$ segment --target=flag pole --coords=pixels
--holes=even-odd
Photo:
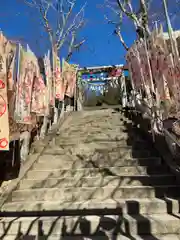
[[[165,14],[167,27],[170,41],[171,49],[173,56],[173,58],[177,57],[176,50],[174,43],[173,36],[173,31],[170,19],[168,14],[167,1],[165,0],[161,0],[163,1],[164,13]]]

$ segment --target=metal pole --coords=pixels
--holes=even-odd
[[[166,0],[161,0],[163,1],[164,11],[166,19],[166,20],[168,31],[169,36],[170,40],[171,48],[173,56],[175,56],[175,48],[173,38],[173,31],[170,20],[168,13],[167,7],[167,3]]]

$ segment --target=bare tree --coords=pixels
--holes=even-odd
[[[52,49],[55,54],[61,51],[62,47],[68,46],[67,53],[67,59],[69,60],[74,52],[74,51],[79,50],[82,45],[84,44],[85,40],[78,41],[78,34],[80,30],[85,24],[84,12],[86,4],[82,5],[81,9],[77,12],[75,11],[76,5],[77,0],[23,0],[29,7],[34,7],[39,13],[40,20],[45,30],[48,34]]]
[[[153,23],[158,22],[165,26],[166,25],[166,21],[164,11],[161,10],[165,7],[163,7],[163,0],[159,1],[155,0],[151,0],[151,6],[150,6],[148,14],[149,14],[149,24],[152,29],[152,27]],[[166,0],[168,8],[168,11],[169,17],[171,21],[172,26],[174,25],[175,27],[176,23],[179,23],[180,11],[180,0],[176,0],[172,1],[170,0]]]
[[[148,37],[154,24],[159,22],[162,24],[166,22],[164,13],[163,8],[163,0],[156,1],[158,0],[140,0],[136,1],[132,0],[105,0],[105,8],[106,10],[105,17],[109,24],[113,24],[115,29],[114,32],[119,38],[122,44],[127,51],[128,47],[123,38],[122,31],[122,26],[124,23],[125,19],[130,20],[133,24],[138,37],[140,38],[144,37]],[[176,20],[179,13],[180,7],[180,0],[171,1],[167,0],[168,7],[170,18],[172,22]]]
[[[86,3],[82,5],[80,9],[77,12],[77,0],[19,0],[26,4],[33,9],[38,12],[40,22],[48,35],[52,50],[53,68],[53,87],[55,82],[54,79],[55,75],[56,63],[55,57],[61,54],[62,48],[66,48],[67,54],[66,60],[70,60],[71,57],[75,51],[79,50],[86,40],[79,41],[78,34],[80,30],[81,30],[85,23],[85,19],[84,15],[85,11]],[[49,120],[47,116],[45,116],[41,133],[41,137],[43,137],[47,128],[47,125]],[[59,116],[58,108],[55,107],[54,122],[56,124]]]
[[[122,44],[127,51],[128,47],[123,38],[122,33],[122,24],[124,23],[124,19],[126,18],[132,22],[137,33],[139,37],[144,37],[144,35],[148,36],[150,34],[149,23],[148,13],[151,3],[152,0],[139,0],[139,5],[135,4],[132,3],[135,1],[129,0],[105,0],[105,5],[108,12],[105,13],[105,18],[108,22],[109,24],[113,24],[115,28],[114,32],[119,38]]]

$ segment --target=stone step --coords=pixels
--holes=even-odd
[[[127,129],[121,130],[121,129],[117,127],[109,130],[107,125],[103,127],[105,128],[99,128],[93,129],[90,125],[88,129],[87,126],[82,126],[84,127],[80,129],[78,126],[74,131],[71,127],[66,131],[62,131],[60,135],[56,135],[54,139],[48,143],[52,146],[52,145],[56,144],[56,146],[69,144],[73,145],[77,143],[77,135],[78,137],[78,141],[81,142],[89,143],[93,141],[97,142],[110,142],[110,139],[114,144],[118,144],[124,140],[128,141],[132,140],[135,142],[143,143],[147,146],[147,141],[139,135],[137,135],[137,131],[133,130],[129,131]]]
[[[131,187],[133,186],[115,187],[102,187],[98,188],[96,187],[68,188],[41,188],[37,189],[19,190],[14,191],[10,197],[8,201],[26,201],[28,198],[28,201],[58,201],[56,200],[63,201],[82,201],[94,199],[99,200],[103,200],[107,198],[119,199],[122,198],[149,198],[169,196],[170,197],[174,197],[178,196],[180,188],[174,185],[168,185],[166,186],[159,186],[153,187],[147,186]]]
[[[128,234],[129,229],[132,236],[145,235],[151,235],[179,234],[180,232],[179,223],[180,225],[180,219],[176,217],[166,214],[152,214],[151,216],[145,215],[126,215],[120,216],[116,215],[110,216],[93,216],[79,217],[81,216],[73,217],[60,217],[26,218],[22,217],[17,219],[5,219],[0,222],[0,232],[4,233],[4,229],[8,228],[7,229],[7,234],[12,235],[17,234],[20,230],[22,234],[26,234],[33,235],[37,235],[38,232],[45,236],[50,235],[57,235],[62,236],[62,230],[65,236],[69,234],[72,236],[72,230],[74,235],[81,235],[85,236],[98,234],[100,237],[100,232],[97,233],[97,229],[101,229],[101,232],[107,233],[113,230],[119,226],[120,230]]]
[[[86,167],[92,167],[92,163],[86,160],[82,160],[78,158],[74,159],[70,156],[66,155],[58,156],[60,155],[55,155],[51,156],[47,155],[42,155],[34,166],[33,169],[38,170],[43,170],[58,169],[63,168],[76,169]],[[96,159],[92,161],[99,166],[109,167],[132,166],[156,166],[160,164],[161,164],[161,159],[157,157],[137,159],[137,158],[128,159],[124,158],[118,159],[120,158],[115,158],[116,156],[115,155],[111,157],[112,154],[110,154],[105,156],[98,154],[100,155],[95,156]]]
[[[80,130],[80,129],[77,128],[77,131],[75,132],[70,129],[68,134],[63,134],[60,138],[60,136],[55,138],[55,141],[56,145],[61,145],[72,144],[72,145],[77,143],[76,139],[72,138],[73,137],[77,137],[77,133],[78,134],[78,139],[80,142],[84,142],[89,143],[93,141],[98,142],[109,142],[111,139],[113,143],[114,142],[120,142],[123,140],[128,140],[132,139],[136,142],[141,142],[146,144],[146,140],[145,142],[141,137],[137,136],[135,132],[133,131],[129,132],[123,131],[117,128],[112,130],[113,129],[109,130],[108,131],[107,126],[105,126],[104,130],[101,128],[94,130],[92,128],[87,131],[84,131],[84,128]]]
[[[94,134],[100,133],[99,134],[99,136],[104,136],[107,134],[112,135],[120,133],[125,133],[133,134],[138,129],[132,126],[128,130],[127,128],[124,124],[124,122],[122,122],[117,126],[116,127],[112,124],[100,124],[96,125],[92,123],[87,124],[83,125],[77,125],[73,127],[71,126],[70,128],[66,129],[64,129],[62,139],[63,139],[67,138],[69,133],[76,134],[80,132],[84,132],[87,131],[89,135]],[[79,130],[81,131],[78,131]],[[117,130],[119,131],[116,131]]]
[[[120,130],[116,128],[117,129],[110,130],[106,129],[104,133],[103,134],[101,129],[98,129],[102,132],[101,133],[97,133],[95,134],[90,132],[89,130],[87,135],[83,136],[83,140],[84,138],[86,143],[90,143],[91,141],[100,142],[109,142],[111,139],[113,143],[114,142],[120,142],[124,140],[129,140],[131,139],[135,141],[135,142],[139,142],[146,143],[140,136],[136,135],[135,131],[132,131],[128,132],[124,130],[125,131]],[[68,141],[68,136],[67,138],[59,138],[57,142],[58,143],[64,142],[67,143]],[[70,140],[70,141],[74,142],[76,141]],[[107,126],[105,127],[107,128]],[[62,141],[60,140],[62,139]]]
[[[148,174],[151,175],[166,174],[167,176],[167,168],[164,166],[159,165],[155,169],[154,166],[147,167],[143,166],[137,166],[117,167],[110,167],[106,168],[102,167],[90,168],[68,169],[68,167],[63,169],[59,169],[47,170],[32,170],[27,173],[26,178],[27,179],[36,179],[55,178],[74,177],[74,179],[78,177],[96,177],[99,172],[105,176],[121,176],[144,175]]]
[[[69,236],[69,235],[66,237],[58,235],[60,234],[56,235],[51,235],[51,233],[48,237],[49,240],[59,240],[63,239],[68,240],[90,240],[92,239],[105,240],[105,237],[106,237],[107,240],[106,234],[104,237],[104,233],[103,236],[101,232],[101,236],[98,235],[94,236],[90,236],[89,238],[86,236],[73,235]],[[35,234],[37,235],[31,235],[27,234],[29,235],[20,236],[24,238],[19,238],[18,240],[21,239],[30,240],[43,239],[41,240],[47,239],[47,236],[43,236],[38,238],[37,236],[39,235]],[[17,240],[17,237],[16,235],[9,235],[5,237],[3,237],[3,240]],[[115,239],[117,240],[121,240],[121,236],[120,236]],[[109,239],[111,240],[111,238],[107,238]]]
[[[180,220],[180,215],[178,214],[175,216],[168,214],[152,214],[148,217],[147,215],[129,215],[123,216],[124,220],[122,225],[122,229],[126,232],[128,232],[132,235],[140,235],[159,234],[180,234],[180,226],[179,228]]]
[[[180,240],[180,235],[178,234],[160,234],[162,235],[156,234],[150,234],[148,235],[141,235],[143,236],[136,235],[132,235],[128,237],[126,236],[120,236],[120,239],[123,240],[133,240],[131,239],[136,240]],[[73,240],[73,238],[72,236],[72,240]],[[70,240],[71,240],[71,239],[67,239]],[[56,240],[55,238],[54,240]]]
[[[116,115],[116,117],[115,116],[114,114],[112,117],[107,117],[106,120],[101,118],[103,117],[101,116],[98,118],[95,117],[91,118],[88,117],[88,120],[87,118],[85,119],[80,118],[75,120],[78,120],[78,122],[73,122],[71,123],[71,127],[73,130],[76,126],[81,127],[86,124],[87,126],[89,125],[93,127],[99,127],[99,126],[103,127],[104,125],[107,126],[112,126],[113,128],[113,124],[115,119],[116,118],[117,122],[116,120],[117,126],[121,126],[123,125],[124,127],[125,123],[127,123],[131,124],[132,122],[132,120],[128,120],[125,118],[120,119],[119,116]],[[68,127],[66,127],[66,130],[68,130]]]
[[[54,155],[61,155],[59,156],[63,155],[67,154],[66,153],[65,149],[61,148],[57,146],[53,146],[55,145],[51,146],[47,146],[47,148],[45,149],[43,153],[46,155],[50,155],[50,157]]]
[[[121,144],[109,142],[109,143],[104,142],[94,143],[96,142],[88,143],[81,143],[75,142],[77,143],[73,145],[69,144],[58,146],[60,147],[56,146],[47,147],[44,152],[45,155],[56,156],[69,155],[77,155],[82,153],[81,148],[83,148],[88,152],[91,154],[93,153],[103,155],[105,156],[105,154],[110,155],[114,158],[142,158],[146,158],[150,157],[157,158],[156,153],[153,152],[155,151],[149,150],[147,149],[149,148],[141,144],[141,148],[132,148],[132,146],[128,146],[127,143],[119,143]]]
[[[107,136],[103,138],[91,138],[91,137],[87,135],[85,139],[81,139],[78,135],[78,140],[77,142],[77,136],[71,136],[71,134],[69,134],[69,136],[66,141],[61,138],[60,137],[52,141],[54,142],[50,144],[53,149],[55,146],[56,150],[58,147],[62,149],[72,148],[76,147],[77,145],[82,144],[90,146],[92,148],[96,146],[98,148],[106,149],[120,148],[126,146],[130,146],[138,148],[138,145],[142,145],[140,149],[148,149],[147,142],[144,142],[144,140],[141,140],[136,137],[126,137],[118,136],[114,139],[115,138],[110,138]],[[70,140],[71,138],[75,138],[76,140]],[[49,149],[49,154],[51,151],[52,153],[52,149]],[[86,133],[83,133],[83,135],[85,134],[86,136]],[[48,153],[48,150],[46,150],[47,151]]]
[[[138,236],[139,235],[128,236],[130,237],[123,236],[120,234],[119,236],[115,236],[116,238],[114,239],[119,240],[158,240],[180,240],[180,235],[178,234],[170,234],[160,235],[158,234]],[[88,238],[87,236],[71,235],[68,234],[68,237],[64,238],[67,240],[103,240],[107,239],[111,240],[113,238],[107,236],[107,238],[105,234],[103,236],[98,234],[91,236]],[[35,240],[37,239],[37,235],[26,234],[23,239],[31,240]],[[4,237],[3,236],[3,240],[17,240],[17,235],[9,235]],[[63,237],[58,235],[52,235],[48,236],[48,239],[53,240],[60,240],[60,237]],[[103,234],[101,231],[100,234]],[[44,239],[43,236],[42,239]],[[47,239],[46,237],[45,239]]]
[[[84,176],[84,177],[79,176],[78,175],[76,179],[69,177],[68,179],[67,177],[61,178],[51,178],[38,180],[30,179],[23,179],[20,183],[18,189],[22,190],[31,188],[34,189],[43,187],[44,188],[50,188],[57,187],[55,188],[74,187],[103,187],[130,186],[147,186],[168,185],[172,185],[176,183],[176,179],[175,176],[171,175],[166,175],[142,176],[144,175],[136,176],[120,176],[122,177],[114,176],[103,176],[103,175],[99,173],[94,177],[88,177]]]
[[[146,141],[142,140],[137,137],[133,139],[129,139],[127,142],[127,139],[122,139],[118,140],[118,138],[112,138],[108,139],[108,137],[100,139],[97,139],[91,140],[87,134],[85,140],[81,140],[81,139],[78,135],[78,142],[77,140],[75,141],[73,142],[67,139],[67,143],[63,144],[60,137],[55,140],[54,138],[51,142],[50,142],[46,151],[52,152],[52,150],[56,150],[58,151],[59,149],[62,150],[66,147],[70,146],[74,146],[80,143],[89,144],[93,146],[93,142],[96,142],[96,144],[104,147],[104,145],[106,145],[108,149],[117,148],[125,148],[130,147],[135,149],[138,148],[142,150],[142,146],[148,150],[150,147]],[[59,143],[57,146],[55,141],[59,141]],[[69,138],[71,138],[74,137],[69,134]],[[76,139],[77,139],[77,136],[74,136]],[[84,136],[84,133],[83,134]]]
[[[106,136],[107,138],[107,135],[114,137],[114,136],[122,134],[124,136],[128,134],[131,136],[137,131],[137,128],[135,128],[132,126],[128,128],[124,125],[124,122],[122,122],[116,126],[112,124],[96,124],[96,125],[92,123],[87,124],[87,123],[79,125],[77,124],[74,126],[71,125],[67,130],[67,128],[62,130],[60,134],[63,133],[62,136],[62,140],[66,140],[70,134],[73,135],[77,135],[79,132],[80,136],[81,137],[85,137],[88,135],[93,137],[97,137],[98,134],[98,137]],[[84,136],[83,133],[86,133]],[[58,134],[55,136],[59,136]],[[73,141],[72,138],[71,141]]]
[[[179,211],[179,203],[180,199],[174,199],[170,198],[158,199],[159,198],[150,199],[144,198],[146,199],[125,199],[106,199],[102,202],[95,199],[87,201],[77,202],[61,202],[60,200],[56,201],[29,201],[27,198],[25,202],[15,202],[7,203],[1,208],[1,212],[11,212],[15,211],[22,212],[36,212],[38,211],[43,213],[43,211],[65,211],[77,214],[77,212],[82,213],[86,211],[97,214],[97,211],[104,213],[107,211],[110,212],[116,212],[116,209],[120,208],[123,214],[148,214],[146,215],[155,214],[162,214],[171,212],[173,214],[177,214]]]
[[[78,135],[78,138],[82,141],[86,140],[87,142],[90,141],[94,140],[99,141],[107,141],[112,139],[114,141],[119,141],[125,139],[131,139],[131,138],[138,141],[144,141],[140,134],[137,135],[137,129],[135,128],[128,129],[124,126],[110,126],[106,124],[107,125],[95,127],[91,125],[87,126],[77,126],[74,128],[70,127],[70,128],[66,130],[64,129],[61,133],[60,135],[56,135],[55,139],[57,144],[68,143],[68,141],[73,144],[73,143],[77,143],[76,142],[74,138],[69,138],[70,136],[73,137]]]

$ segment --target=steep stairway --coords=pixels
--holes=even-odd
[[[173,240],[180,239],[180,218],[179,209],[180,189],[175,178],[170,172],[168,168],[149,142],[140,135],[137,129],[133,127],[131,121],[126,119],[121,113],[113,110],[99,110],[101,111],[77,112],[71,116],[60,131],[47,146],[43,153],[26,174],[17,187],[9,196],[7,200],[1,208],[1,214],[6,215],[0,221],[0,239],[10,240],[15,239],[48,239],[52,240],[63,239],[85,239],[138,240],[142,239],[153,240]]]

